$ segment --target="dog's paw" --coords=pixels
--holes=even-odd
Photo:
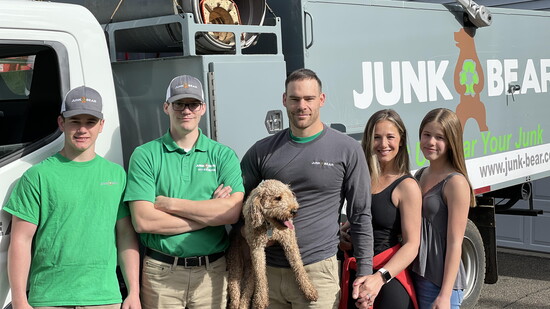
[[[317,290],[313,287],[312,287],[305,290],[304,293],[305,298],[309,301],[317,301],[318,299],[318,294]]]
[[[267,309],[269,305],[269,299],[254,299],[253,306],[254,309]]]

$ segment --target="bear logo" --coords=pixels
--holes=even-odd
[[[477,123],[480,131],[488,131],[488,127],[486,121],[486,111],[485,106],[480,99],[480,94],[484,86],[484,75],[481,64],[477,55],[474,39],[475,30],[470,28],[463,28],[454,33],[454,38],[460,51],[454,73],[454,83],[455,89],[460,96],[460,101],[455,111],[462,124],[463,130],[468,119],[473,118]]]

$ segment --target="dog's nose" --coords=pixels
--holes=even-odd
[[[294,209],[289,212],[293,215],[296,215],[297,211],[297,210]]]

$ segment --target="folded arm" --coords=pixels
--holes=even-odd
[[[241,211],[244,195],[242,192],[236,192],[225,198],[215,198],[207,200],[197,201],[159,196],[155,199],[155,208],[170,214],[197,222],[206,226],[216,226],[236,223],[239,218]]]
[[[201,229],[207,226],[206,225],[193,220],[176,216],[155,208],[152,202],[140,200],[142,201],[130,201],[129,204],[132,217],[132,223],[137,233],[147,233],[167,235],[175,235]]]

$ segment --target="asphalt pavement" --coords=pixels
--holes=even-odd
[[[475,308],[488,309],[499,309],[503,308],[510,309],[535,309],[550,308],[550,254],[546,253],[538,253],[512,249],[498,248],[497,255],[499,278],[497,284],[484,284],[480,298]]]

